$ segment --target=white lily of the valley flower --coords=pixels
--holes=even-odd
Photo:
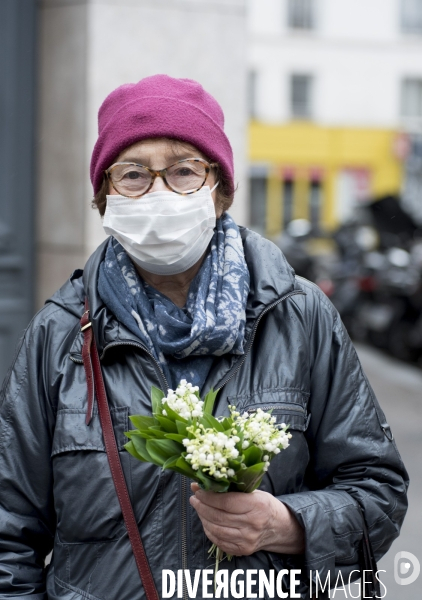
[[[289,441],[291,434],[286,432],[287,428],[285,423],[281,424],[280,429],[276,425],[276,417],[275,417],[259,408],[253,413],[249,413],[245,412],[241,415],[232,411],[232,416],[235,416],[237,425],[242,432],[244,440],[241,447],[245,450],[250,445],[254,445],[268,453],[263,456],[263,460],[265,464],[264,470],[267,471],[272,457],[268,454],[277,455],[281,449],[286,449],[289,445]]]
[[[167,396],[162,399],[162,404],[168,406],[182,417],[186,419],[197,418],[201,418],[203,415],[203,406],[204,402],[199,398],[198,394],[199,390],[198,386],[194,386],[183,378],[175,391],[169,389]],[[166,416],[167,414],[164,408],[162,412]]]
[[[230,467],[230,460],[241,460],[242,452],[253,446],[263,451],[264,472],[268,470],[271,459],[283,449],[288,447],[291,434],[287,432],[287,426],[283,422],[278,428],[275,417],[259,408],[253,413],[245,412],[241,415],[234,406],[229,406],[233,425],[230,429],[224,432],[218,432],[201,424],[188,427],[189,432],[193,439],[186,438],[182,441],[186,449],[185,459],[195,471],[199,470],[216,479],[236,478],[235,470]],[[182,379],[176,390],[169,390],[167,396],[162,399],[163,406],[168,406],[182,417],[188,420],[202,417],[204,403],[199,397],[199,388]],[[166,415],[165,407],[162,414]],[[242,469],[247,467],[242,463]]]
[[[202,424],[197,427],[188,427],[188,431],[195,436],[194,439],[184,439],[183,443],[187,451],[185,458],[191,465],[194,470],[200,469],[216,479],[222,479],[228,477],[234,477],[235,473],[233,469],[229,468],[229,460],[236,459],[239,455],[239,451],[234,447],[240,440],[239,436],[227,435],[222,432],[217,432],[210,428],[205,428]]]

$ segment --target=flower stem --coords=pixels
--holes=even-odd
[[[208,551],[210,558],[215,556],[214,579],[214,592],[216,592],[216,578],[220,562],[226,558],[230,561],[234,556],[227,554],[219,548],[216,544],[212,544],[212,545]]]

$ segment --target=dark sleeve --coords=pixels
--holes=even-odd
[[[363,525],[359,505],[362,507],[376,559],[383,556],[399,533],[407,508],[408,477],[383,413],[364,373],[352,343],[336,311],[326,298],[312,286],[307,290],[306,315],[310,345],[311,396],[309,404],[310,423],[306,434],[311,458],[306,480],[309,491],[283,496],[279,498],[291,509],[305,529],[306,541],[305,563],[307,572],[318,570],[320,578],[326,578],[329,571],[333,586],[340,569],[344,578],[359,566]]]
[[[0,598],[16,599],[46,600],[44,563],[46,555],[52,550],[55,525],[55,520],[52,491],[51,452],[51,442],[54,423],[54,411],[49,400],[49,387],[45,384],[49,351],[54,351],[54,336],[49,335],[44,320],[38,316],[29,327],[22,340],[14,362],[4,382],[0,396]],[[43,309],[44,313],[52,309]]]

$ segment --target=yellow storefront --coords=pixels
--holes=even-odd
[[[249,156],[252,179],[257,172],[265,184],[265,206],[262,210],[263,228],[268,236],[277,235],[289,220],[299,218],[311,219],[323,231],[333,230],[342,219],[340,182],[348,181],[352,178],[357,187],[362,186],[359,195],[373,198],[400,191],[403,174],[402,163],[398,157],[400,153],[400,134],[395,130],[359,128],[324,127],[306,122],[293,122],[278,126],[251,122],[249,129]],[[313,206],[313,196],[317,200],[316,214]],[[287,194],[291,200],[287,211]],[[254,202],[253,192],[250,203]]]

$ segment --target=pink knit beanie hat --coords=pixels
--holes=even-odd
[[[231,186],[230,192],[234,193],[234,173],[232,148],[224,131],[224,117],[220,104],[198,83],[189,79],[177,79],[164,75],[156,75],[143,79],[135,84],[126,84],[119,87],[109,94],[99,109],[98,118],[99,135],[92,154],[90,175],[95,194],[99,191],[103,180],[103,172],[111,165],[122,150],[138,141],[149,138],[165,137],[191,143],[207,157],[211,160],[219,163]]]

